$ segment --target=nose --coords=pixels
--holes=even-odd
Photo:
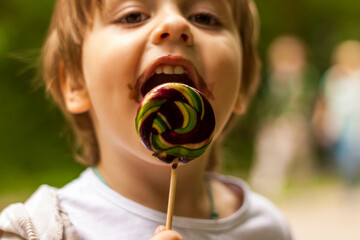
[[[188,46],[193,45],[193,36],[190,30],[190,26],[186,19],[184,19],[181,15],[171,14],[164,19],[154,30],[151,36],[151,40],[153,44],[160,44],[164,42],[180,42],[184,43]]]

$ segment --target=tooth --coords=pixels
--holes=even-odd
[[[174,73],[177,74],[184,74],[185,72],[184,68],[181,66],[176,66],[174,69]]]
[[[163,72],[163,68],[160,66],[159,65],[156,69],[156,74],[162,74]]]
[[[165,65],[167,66],[164,66],[163,72],[166,74],[174,74],[174,70],[173,66]]]

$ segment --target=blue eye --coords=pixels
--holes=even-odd
[[[122,17],[117,21],[118,23],[127,24],[135,24],[140,23],[144,21],[145,21],[151,17],[143,13],[139,12],[134,12],[132,13],[126,14],[126,15]]]
[[[206,13],[199,13],[193,15],[188,18],[190,21],[196,23],[194,24],[198,24],[206,26],[218,26],[222,25],[222,24],[218,18],[210,14]]]

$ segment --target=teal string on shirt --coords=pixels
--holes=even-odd
[[[210,181],[211,180],[207,177],[206,179],[207,187],[210,203],[210,215],[209,219],[214,219],[219,218],[219,214],[218,213],[215,209],[215,205],[213,193],[212,188]]]
[[[106,186],[110,187],[109,186],[103,178],[96,167],[94,167],[92,168],[95,174],[101,182],[103,182]]]

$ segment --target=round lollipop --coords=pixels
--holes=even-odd
[[[136,129],[145,147],[152,151],[156,157],[165,162],[170,163],[177,159],[181,162],[185,163],[200,156],[208,147],[212,140],[215,124],[215,120],[214,113],[210,104],[204,96],[197,90],[184,84],[178,83],[166,83],[151,90],[143,99],[139,107],[136,119]]]
[[[203,154],[210,144],[214,135],[215,119],[213,110],[207,99],[197,90],[184,84],[178,83],[165,83],[151,90],[144,98],[140,104],[136,119],[136,130],[142,141],[145,147],[152,151],[154,156],[163,161],[169,163],[173,163],[171,173],[169,197],[167,215],[166,228],[171,230],[175,195],[177,171],[176,173],[178,161],[186,163],[198,157]]]

